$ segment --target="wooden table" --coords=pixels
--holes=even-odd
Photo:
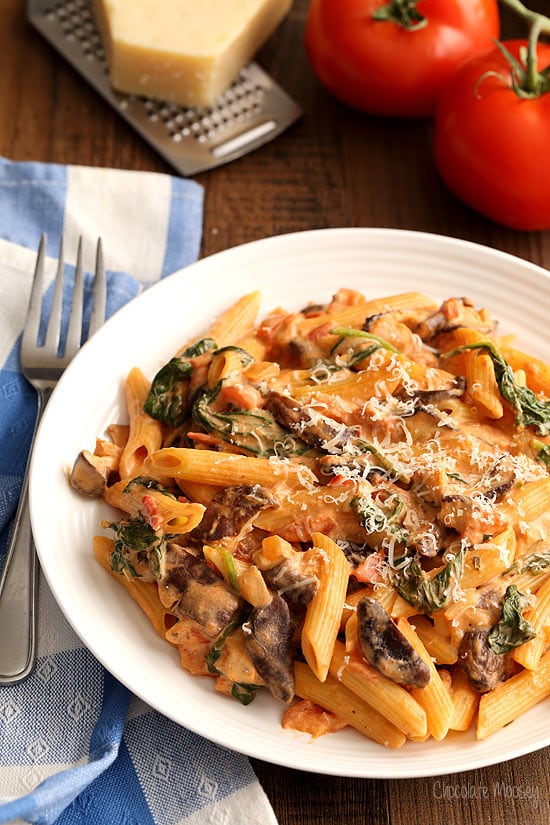
[[[205,188],[203,256],[240,243],[276,234],[315,228],[345,226],[382,226],[427,231],[466,239],[504,250],[550,269],[550,233],[525,233],[509,230],[480,217],[453,198],[438,179],[431,157],[431,122],[378,119],[350,110],[329,97],[312,76],[302,47],[308,0],[297,0],[287,20],[258,57],[258,62],[297,100],[305,112],[302,120],[277,140],[241,160],[195,177]],[[546,749],[500,765],[441,779],[386,781],[337,778],[315,775],[255,761],[254,766],[282,825],[364,825],[416,825],[547,825],[550,821],[550,750]],[[23,0],[0,0],[0,155],[16,160],[36,160],[170,172],[169,166],[26,24]],[[504,13],[504,33],[522,33],[515,20]],[[532,1],[531,8],[547,9],[548,0]]]

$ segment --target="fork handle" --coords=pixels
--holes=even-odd
[[[8,684],[20,681],[29,675],[34,665],[36,653],[36,600],[38,581],[38,565],[31,532],[27,488],[25,482],[10,545],[7,552],[0,583],[0,684]]]
[[[38,586],[38,562],[31,531],[28,491],[29,460],[26,470],[12,533],[0,577],[0,685],[16,683],[26,678],[31,672],[35,663],[36,651]],[[40,397],[35,427],[35,434],[49,394]]]

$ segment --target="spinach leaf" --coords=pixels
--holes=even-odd
[[[154,378],[143,408],[146,413],[163,424],[175,428],[182,425],[188,413],[188,383],[193,371],[191,359],[217,347],[214,339],[204,338],[189,347],[179,356],[173,358],[161,368]]]
[[[402,569],[395,572],[393,576],[393,584],[400,595],[420,612],[429,614],[446,606],[450,599],[453,589],[460,581],[462,574],[464,562],[464,549],[462,549],[449,559],[447,563],[434,577],[430,579],[417,561],[413,559],[409,565]]]
[[[232,696],[240,701],[245,706],[251,703],[255,697],[259,687],[258,685],[242,683],[233,683],[231,691]]]
[[[397,353],[398,351],[391,343],[373,334],[366,331],[353,328],[343,327],[338,327],[328,331],[334,335],[338,335],[339,339],[332,348],[330,352],[331,357],[336,353],[343,342],[346,341],[347,350],[345,354],[346,366],[351,368],[370,356],[379,349],[385,349]],[[365,346],[367,341],[373,342],[369,345]]]
[[[192,410],[193,419],[208,431],[215,434],[225,441],[234,445],[247,452],[260,457],[300,455],[309,448],[303,442],[292,436],[277,423],[270,412],[261,409],[247,410],[236,409],[228,411],[214,411],[211,406],[219,394],[222,385],[220,381],[213,390],[203,390],[197,395]]]
[[[461,475],[458,473],[451,472],[447,472],[446,474],[448,478],[459,482],[465,484],[467,484],[467,480]]]
[[[407,544],[409,537],[409,532],[398,522],[398,518],[402,511],[404,506],[402,499],[396,497],[393,509],[387,511],[375,502],[371,496],[357,496],[352,499],[350,506],[360,524],[368,534],[382,532],[395,537],[401,544]]]
[[[445,358],[452,357],[466,350],[479,349],[485,349],[491,358],[494,368],[495,376],[501,395],[512,407],[514,411],[517,426],[533,426],[541,436],[550,435],[550,401],[539,400],[531,389],[520,384],[516,381],[513,370],[492,342],[487,341],[463,345],[441,356]]]
[[[222,649],[228,636],[242,624],[242,617],[238,616],[238,617],[229,622],[215,640],[212,647],[205,657],[205,661],[210,674],[217,675],[221,672],[216,669],[216,663],[221,655]]]
[[[162,485],[157,480],[144,476],[139,476],[132,479],[124,488],[123,493],[129,493],[134,486],[141,486],[147,489],[156,491],[175,499],[177,498],[176,494]]]
[[[491,630],[488,636],[488,642],[492,650],[498,654],[504,654],[535,637],[536,632],[532,624],[523,617],[523,611],[528,603],[527,597],[519,591],[516,585],[508,585],[502,605],[502,617]]]
[[[194,358],[199,356],[210,350],[215,350],[217,346],[215,341],[211,338],[203,338],[190,345],[182,352],[182,357],[189,358]]]
[[[247,605],[243,605],[234,617],[225,627],[215,640],[213,645],[205,658],[206,664],[210,673],[214,675],[220,675],[220,671],[217,669],[216,664],[221,654],[224,645],[228,637],[246,621],[250,614],[251,607]],[[258,687],[257,685],[242,683],[233,683],[231,690],[232,696],[237,699],[244,705],[248,705],[255,697]]]
[[[229,635],[244,624],[249,617],[252,609],[251,606],[245,603],[241,603],[234,616],[223,629],[216,638],[210,650],[205,659],[209,672],[216,675],[220,674],[215,665],[221,654],[222,649]]]
[[[125,521],[115,522],[109,524],[115,535],[113,550],[110,558],[112,570],[117,573],[123,573],[126,569],[132,577],[140,577],[139,567],[145,565],[150,566],[157,576],[160,572],[164,548],[164,536],[156,533],[143,516],[139,515]]]
[[[354,449],[360,453],[370,453],[376,460],[378,464],[391,478],[405,483],[409,483],[411,478],[411,471],[398,463],[394,462],[378,447],[362,438],[357,437],[350,439],[349,446],[349,451],[353,453]]]
[[[550,549],[540,553],[534,552],[525,557],[524,562],[521,568],[521,572],[525,572],[528,571],[535,574],[542,572],[550,566]]]
[[[342,339],[347,338],[367,339],[376,343],[378,347],[386,349],[396,353],[400,351],[396,347],[386,340],[367,331],[348,327],[338,327],[330,330],[330,334],[337,335]]]
[[[550,471],[550,444],[545,444],[535,439],[532,443],[533,448],[538,451],[537,452],[535,457],[537,461],[543,462]]]
[[[249,366],[254,360],[253,356],[250,355],[247,351],[240,347],[235,345],[227,345],[215,350],[214,355],[220,354],[224,352],[232,351],[240,354],[241,362],[243,368]]]

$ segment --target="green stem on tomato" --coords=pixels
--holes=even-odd
[[[534,22],[530,29],[528,39],[528,46],[526,63],[527,73],[527,84],[530,91],[535,92],[538,85],[538,71],[536,55],[536,49],[541,29],[542,28]]]
[[[379,21],[391,22],[404,28],[410,31],[415,31],[423,28],[428,24],[428,20],[419,12],[416,7],[419,0],[390,0],[372,13],[372,19]]]
[[[529,28],[528,43],[526,61],[526,69],[523,90],[531,95],[540,95],[548,90],[548,75],[543,75],[538,71],[537,50],[538,40],[541,34],[550,34],[550,18],[543,14],[528,9],[521,0],[500,0],[503,4],[507,6],[524,20]]]

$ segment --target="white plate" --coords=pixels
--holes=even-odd
[[[121,385],[131,366],[140,365],[150,377],[188,338],[203,331],[234,299],[253,289],[262,289],[265,313],[278,305],[297,310],[308,301],[325,302],[338,287],[358,288],[371,297],[412,290],[424,291],[437,299],[466,295],[501,319],[501,331],[516,331],[521,345],[540,357],[546,355],[550,276],[530,263],[485,247],[441,236],[388,229],[333,229],[299,233],[265,239],[211,256],[160,282],[117,313],[82,350],[67,369],[46,410],[35,447],[30,488],[33,528],[42,568],[59,604],[80,638],[112,674],[146,702],[170,718],[217,743],[261,759],[294,768],[335,775],[380,778],[426,776],[452,773],[500,762],[550,745],[547,701],[489,739],[477,743],[472,734],[456,734],[439,743],[408,744],[398,751],[389,751],[348,730],[311,741],[308,736],[280,729],[281,707],[268,695],[261,695],[248,707],[214,693],[211,679],[191,677],[180,669],[176,652],[154,633],[143,613],[94,560],[90,543],[101,518],[113,515],[104,504],[81,499],[69,489],[65,473],[81,448],[93,448],[96,434],[123,417]]]

